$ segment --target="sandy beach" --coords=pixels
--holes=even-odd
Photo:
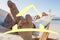
[[[60,32],[60,24],[58,23],[54,23],[52,24],[51,22],[49,29],[57,32]],[[60,33],[59,35],[53,34],[50,33],[49,36],[49,38],[56,39],[60,40]],[[0,33],[1,32],[3,32],[7,30],[8,29],[1,27],[3,26],[0,26]],[[1,28],[5,29],[3,31]]]
[[[52,24],[51,22],[50,27],[49,29],[57,32],[60,32],[60,24],[58,23],[56,23]],[[60,40],[60,34],[58,35],[53,34],[49,34],[49,38],[57,39]]]

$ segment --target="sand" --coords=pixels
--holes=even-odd
[[[19,36],[10,34],[6,34],[0,33],[0,40],[23,40],[23,38]]]
[[[60,24],[56,23],[54,24],[50,24],[50,28],[48,29],[58,32],[60,32]],[[49,36],[49,38],[57,39],[60,40],[60,33],[59,35],[53,34],[50,33]]]
[[[8,34],[2,34],[5,32],[9,30],[9,29],[6,28],[0,25],[0,40],[23,40],[23,38],[22,37],[18,35]]]
[[[50,25],[49,29],[57,32],[60,32],[60,24],[58,24],[54,23],[56,24],[50,24]],[[53,34],[50,33],[49,36],[49,38],[57,39],[60,40],[60,33],[59,35]],[[0,25],[0,33],[4,32],[10,30]]]

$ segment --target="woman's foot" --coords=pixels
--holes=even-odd
[[[19,28],[33,28],[32,19],[30,15],[26,15],[25,18],[26,19],[21,19],[18,24]],[[21,37],[22,36],[23,39],[26,40],[32,40],[32,32],[20,32],[18,33]]]

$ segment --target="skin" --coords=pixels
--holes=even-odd
[[[38,19],[40,19],[40,17],[41,16],[37,15],[34,17],[35,21]]]
[[[48,16],[48,14],[44,12],[43,11],[42,16]]]
[[[8,13],[4,22],[5,25],[3,26],[5,26],[10,29],[11,29],[13,25],[19,22],[20,18],[21,17],[16,17],[16,14],[19,12],[15,4],[9,0],[7,3],[9,8],[10,8],[11,13],[12,14]],[[11,15],[12,15],[12,16],[11,17]],[[9,19],[9,20],[8,21],[8,19]]]
[[[10,9],[12,15],[15,20],[16,23],[18,23],[18,28],[33,28],[32,19],[30,15],[28,13],[25,17],[25,19],[21,19],[19,16],[17,19],[16,15],[19,11],[18,10],[14,3],[13,3],[9,0],[8,2],[8,6]],[[19,35],[25,40],[32,40],[32,32],[18,32]],[[44,17],[46,14],[43,14]],[[42,35],[41,39],[43,37]],[[12,18],[7,18],[10,19]],[[14,24],[15,24],[15,23],[14,22]]]
[[[21,19],[18,24],[19,25],[18,28],[29,28],[33,28],[32,19],[30,15],[26,15],[25,18],[26,19]],[[22,37],[23,37],[24,40],[32,40],[32,32],[19,32],[21,33],[17,33]],[[23,27],[21,27],[21,26],[22,26]]]
[[[7,3],[9,8],[10,8],[11,13],[17,23],[18,21],[19,23],[20,17],[16,17],[17,13],[19,13],[19,12],[15,4],[9,0]]]
[[[34,18],[35,22],[37,19],[40,19],[40,16],[38,15],[37,14]],[[44,12],[42,13],[42,17],[47,16],[48,16],[48,14]]]

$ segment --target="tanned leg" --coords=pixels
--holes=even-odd
[[[16,14],[19,13],[19,12],[16,6],[13,2],[9,0],[7,3],[9,8],[10,8],[11,13],[15,20],[16,20]]]
[[[9,8],[10,8],[11,14],[9,12],[8,15],[7,14],[6,18],[4,22],[4,26],[8,27],[6,28],[11,28],[15,23],[19,23],[17,21],[21,20],[20,19],[20,17],[16,18],[16,14],[19,12],[15,4],[9,0],[7,3]],[[16,19],[17,19],[17,20],[16,21]]]

